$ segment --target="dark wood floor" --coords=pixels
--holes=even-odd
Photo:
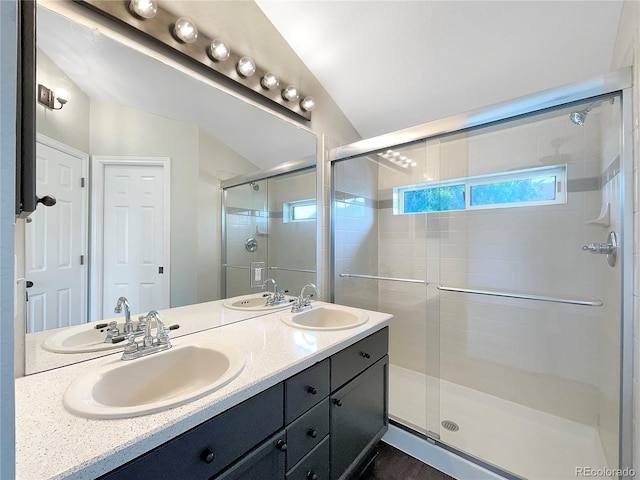
[[[358,480],[454,480],[453,478],[431,467],[395,448],[381,441],[378,446],[379,453],[375,459],[363,473]]]

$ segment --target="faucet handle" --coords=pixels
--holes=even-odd
[[[135,336],[136,335],[132,334],[128,336],[128,342],[124,349],[124,353],[128,354],[135,353],[138,351],[139,347],[136,341],[135,340]]]

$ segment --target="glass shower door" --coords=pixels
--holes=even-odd
[[[261,290],[251,286],[263,282],[267,277],[269,214],[268,207],[268,194],[267,181],[263,180],[224,189],[225,221],[225,236],[226,246],[224,258],[226,297],[232,297],[254,293]],[[251,277],[251,266],[255,268],[262,268],[259,279]]]
[[[427,144],[421,143],[408,147],[333,163],[333,215],[334,301],[338,303],[393,314],[394,320],[390,327],[389,352],[390,357],[389,380],[390,384],[389,413],[391,420],[423,434],[438,438],[439,426],[439,339],[438,292],[435,286],[427,285],[427,260],[430,254],[437,261],[439,237],[430,238],[425,215],[397,215],[397,197],[394,191],[396,187],[421,182],[428,173],[426,166]]]
[[[610,97],[441,138],[439,171],[435,180],[400,192],[422,200],[421,208],[432,209],[427,223],[437,224],[440,241],[439,279],[441,441],[486,463],[519,477],[546,479],[576,478],[578,469],[617,468],[618,446],[621,273],[619,262],[612,266],[605,255],[594,255],[587,250],[591,244],[607,243],[610,230],[620,232],[620,97]],[[582,127],[572,123],[569,113],[589,108],[589,116]],[[439,194],[439,203],[432,203],[432,193]]]

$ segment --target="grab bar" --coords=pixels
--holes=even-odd
[[[596,299],[589,300],[571,299],[567,299],[554,297],[534,295],[516,293],[499,291],[482,290],[438,285],[438,290],[444,291],[464,293],[513,298],[548,302],[587,306],[603,306],[603,301]]]
[[[270,265],[269,270],[278,270],[294,272],[311,273],[315,274],[316,272],[317,274],[316,270],[304,269],[300,269],[281,267],[275,266],[271,266]]]
[[[428,285],[426,281],[414,279],[410,279],[389,277],[378,276],[357,274],[341,273],[338,277],[355,278],[359,278],[379,280],[400,282],[421,284]]]
[[[224,264],[221,266],[231,268],[245,269],[250,270],[250,267],[248,266],[244,266],[228,264]]]

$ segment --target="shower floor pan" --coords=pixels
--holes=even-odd
[[[576,479],[576,467],[607,468],[599,436],[595,428],[530,408],[481,392],[446,381],[440,381],[440,416],[434,411],[438,423],[448,421],[460,426],[458,431],[450,431],[440,426],[439,433],[442,441],[458,449],[520,476],[530,479],[549,480]],[[390,376],[389,413],[391,418],[422,433],[427,431],[426,393],[427,381],[434,382],[438,380],[420,373],[394,365],[390,365]]]

